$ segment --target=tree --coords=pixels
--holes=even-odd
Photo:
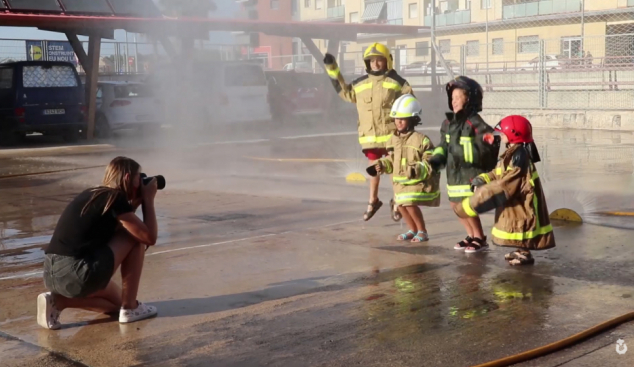
[[[159,5],[163,8],[165,15],[176,17],[181,16],[202,17],[206,17],[209,12],[214,12],[217,8],[214,0],[159,0]]]

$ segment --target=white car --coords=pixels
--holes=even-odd
[[[559,55],[545,55],[544,62],[544,69],[549,70],[556,70],[563,69],[567,61],[566,59]],[[519,69],[523,71],[533,70],[537,70],[539,63],[539,57],[536,57],[526,63],[520,65]]]
[[[112,131],[127,129],[143,129],[152,130],[160,128],[163,121],[163,105],[160,100],[154,94],[150,87],[143,83],[127,82],[113,82],[99,82],[97,94],[97,111],[95,125],[95,135],[98,137],[109,137]]]

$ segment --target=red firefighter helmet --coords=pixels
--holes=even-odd
[[[525,117],[517,115],[512,115],[504,118],[496,125],[495,130],[506,135],[510,144],[527,143],[533,143],[532,129],[532,125]]]

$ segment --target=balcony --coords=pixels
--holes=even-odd
[[[471,10],[459,10],[457,11],[441,14],[436,15],[436,26],[447,26],[465,24],[471,23]],[[432,18],[430,14],[424,18],[424,26],[432,26]]]
[[[538,1],[527,3],[503,6],[503,19],[511,19],[535,16],[557,14],[563,13],[580,12],[581,10],[581,0],[549,0],[545,1]],[[633,0],[628,0],[628,2],[634,2]]]
[[[387,19],[386,23],[384,24],[393,25],[403,25],[403,19],[401,18],[397,18],[399,19]]]
[[[331,20],[338,19],[344,19],[345,17],[345,7],[346,6],[343,5],[339,6],[331,7],[327,8],[327,19]]]

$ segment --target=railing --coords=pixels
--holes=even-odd
[[[546,1],[541,1],[503,6],[503,19],[510,19],[535,16],[575,12],[581,12],[581,0],[548,0]],[[628,0],[628,4],[630,2],[634,3],[634,0]]]
[[[327,17],[328,19],[337,18],[344,18],[345,16],[345,7],[346,6],[343,5],[339,6],[327,8]]]
[[[393,25],[403,25],[403,19],[401,18],[397,19],[388,19],[386,23],[386,24]]]
[[[466,24],[471,23],[471,10],[460,10],[454,12],[436,15],[436,26],[448,26],[453,25]],[[429,14],[424,20],[425,26],[432,26],[432,18]]]

